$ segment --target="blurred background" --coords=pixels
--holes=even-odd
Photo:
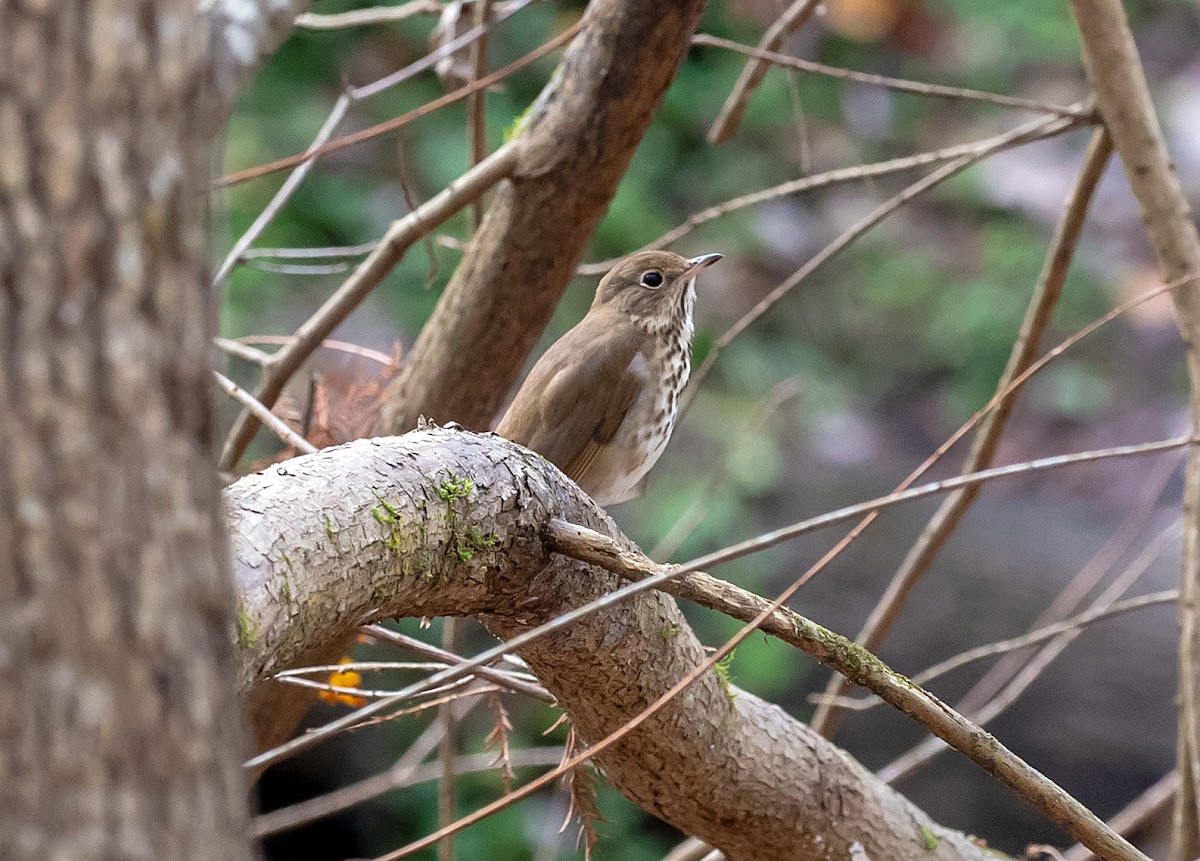
[[[1004,366],[1091,131],[1084,129],[998,154],[907,205],[828,264],[723,350],[641,497],[612,511],[627,533],[658,558],[680,561],[836,507],[887,493],[990,397]],[[985,138],[1030,120],[1023,111],[909,95],[775,68],[767,74],[733,140],[714,147],[704,137],[745,61],[726,49],[693,47],[591,245],[589,261],[624,255],[650,242],[698,210],[802,176]],[[1023,633],[1098,551],[1098,591],[1135,564],[1128,595],[1174,587],[1179,550],[1170,530],[1179,498],[1181,457],[1169,455],[1085,466],[989,485],[916,591],[880,656],[908,674],[970,647]],[[1174,759],[1175,617],[1162,604],[1090,626],[990,726],[1000,739],[1105,817],[1169,772]],[[1088,92],[1067,0],[829,0],[782,51],[835,66],[1069,104]],[[1167,299],[1159,296],[1090,336],[1041,373],[1022,394],[996,463],[1171,436],[1187,429],[1182,352]],[[372,241],[409,208],[405,192],[424,200],[463,172],[469,160],[462,104],[440,110],[400,131],[325,156],[256,245],[265,248],[352,246]],[[379,78],[426,55],[436,16],[422,15],[392,24],[327,31],[299,29],[262,71],[231,122],[224,170],[254,166],[307,148],[343,88]],[[929,168],[777,199],[711,220],[671,247],[687,255],[718,250],[727,256],[700,283],[696,359],[757,301],[849,226]],[[1115,160],[1098,192],[1045,348],[1160,282],[1131,196]],[[1193,199],[1200,180],[1200,6],[1192,0],[1128,3],[1179,177]],[[964,758],[946,752],[896,779],[896,786],[940,822],[978,835],[1005,852],[1067,839]],[[794,608],[853,637],[937,504],[936,499],[893,509],[796,596]],[[224,287],[220,325],[227,338],[290,334],[342,280],[354,259],[297,262],[257,256],[234,269]],[[471,232],[466,214],[445,225],[432,248],[417,247],[334,336],[388,355],[411,344],[459,259],[455,245]],[[343,858],[378,854],[435,829],[437,787],[427,781],[266,841],[276,858]],[[427,718],[406,718],[353,733],[269,773],[262,785],[264,809],[302,800],[386,769],[422,730]],[[560,835],[568,795],[561,790],[528,800],[459,835],[459,858],[552,859],[577,857],[574,824]],[[828,673],[790,648],[756,635],[737,650],[732,681],[807,720]],[[602,786],[599,858],[660,859],[681,836]],[[712,572],[763,595],[775,595],[842,536],[836,529],[811,535]],[[909,719],[884,707],[847,715],[835,739],[869,768],[884,768],[925,736]],[[584,3],[538,2],[496,27],[489,48],[493,70],[517,58],[578,19]],[[318,384],[327,397],[369,392],[387,370],[376,360],[323,349],[289,397],[300,412]],[[784,6],[781,0],[711,0],[699,31],[754,45]],[[552,57],[513,75],[487,97],[488,137],[493,149],[541,89],[556,62]],[[217,260],[250,225],[283,180],[279,174],[230,188],[218,201]],[[365,128],[436,98],[446,87],[429,73],[353,106],[341,131]],[[561,744],[566,733],[548,707],[506,694],[514,749]],[[542,346],[582,317],[598,278],[581,276],[569,289]],[[493,799],[504,787],[495,771],[461,780],[460,813]],[[463,722],[462,752],[480,753],[497,713],[483,703]],[[990,666],[983,662],[937,680],[930,689],[954,703]],[[728,619],[687,607],[702,640],[716,646],[737,627]],[[462,649],[470,654],[491,642],[480,627],[465,622]],[[438,632],[407,619],[395,627],[436,643]],[[355,656],[409,658],[391,647],[363,645]],[[934,473],[955,474],[967,449],[962,445]],[[231,376],[252,385],[253,367],[229,359]],[[321,0],[314,12],[337,13],[362,4]],[[311,721],[327,721],[346,707],[321,704]],[[403,677],[384,674],[363,684],[389,688]],[[271,442],[260,434],[257,458],[272,456]]]

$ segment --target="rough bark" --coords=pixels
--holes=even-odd
[[[0,2],[0,690],[0,854],[7,858],[87,858],[230,859],[250,857],[240,715],[233,688],[232,601],[214,455],[208,355],[215,307],[206,285],[207,246],[203,204],[213,117],[200,109],[208,68],[193,1],[142,0],[117,4]]]
[[[544,460],[493,436],[439,429],[353,443],[294,460],[234,483],[227,492],[235,575],[241,598],[241,659],[237,679],[247,693],[271,684],[268,677],[369,617],[477,614],[497,636],[510,637],[618,587],[614,574],[547,552],[541,531],[551,517],[563,517],[629,544],[606,516]],[[619,790],[654,814],[724,850],[730,859],[993,858],[960,833],[940,827],[845,754],[779,709],[747,693],[725,691],[714,673],[707,673],[674,703],[599,759],[606,776]],[[597,741],[639,712],[703,660],[703,650],[670,597],[650,591],[526,647],[521,654],[560,702],[585,740]]]
[[[1142,65],[1120,0],[1072,0],[1083,43],[1085,64],[1098,106],[1126,170],[1133,193],[1139,202],[1147,235],[1156,252],[1167,282],[1200,275],[1200,242],[1189,205],[1178,182],[1154,110]],[[1180,675],[1178,765],[1181,776],[1180,790],[1176,796],[1173,857],[1182,861],[1200,856],[1200,698],[1200,464],[1200,453],[1193,449],[1188,456],[1184,495],[1184,540],[1180,594]],[[1193,283],[1172,291],[1178,325],[1186,347],[1193,425],[1200,428],[1200,287]]]
[[[406,365],[387,393],[377,433],[398,433],[411,429],[420,415],[481,430],[489,425],[550,318],[596,224],[602,216],[685,52],[704,5],[702,0],[647,3],[642,0],[593,0],[588,9],[585,29],[573,43],[555,77],[529,111],[520,140],[520,160],[511,180],[500,186],[484,219],[432,316],[408,354]]]

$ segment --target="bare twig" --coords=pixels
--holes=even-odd
[[[326,14],[304,13],[296,17],[295,23],[298,28],[316,30],[334,30],[354,27],[396,22],[420,15],[438,15],[442,12],[443,6],[440,0],[408,0],[399,6],[381,6],[351,10],[341,13]]]
[[[1178,590],[1172,589],[1152,593],[1113,603],[1106,607],[1099,607],[1047,626],[1035,629],[1020,636],[983,645],[967,650],[934,665],[912,676],[913,682],[923,685],[954,670],[986,658],[1004,654],[1036,645],[1064,633],[1077,633],[1092,623],[1136,610],[1173,602],[1178,599]],[[877,697],[849,698],[843,696],[838,698],[837,705],[847,710],[862,711],[882,703]],[[809,701],[826,702],[833,698],[828,693],[811,696]]]
[[[1011,706],[1048,665],[1080,634],[1075,630],[1059,634],[1049,643],[1043,646],[1010,683],[991,700],[971,715],[971,720],[984,727]],[[1161,533],[1091,605],[1091,610],[1109,607],[1141,577],[1157,557],[1178,537],[1180,523],[1176,522]],[[945,746],[935,739],[930,739],[918,745],[878,771],[878,776],[889,782],[895,782],[925,763],[934,756],[945,750]]]
[[[1145,456],[1177,450],[1200,443],[1200,436],[1185,435],[1155,442],[1093,450],[1032,460],[1027,462],[992,468],[916,486],[906,485],[904,489],[867,501],[846,506],[767,532],[693,560],[685,567],[710,567],[756,553],[807,533],[878,512],[891,506],[1003,478],[1015,477],[1047,470],[1123,457]]]
[[[216,347],[227,354],[260,366],[265,365],[270,359],[270,355],[247,344],[231,339],[216,337],[212,340]]]
[[[321,147],[325,145],[347,114],[353,102],[351,95],[343,92],[339,97],[330,113],[305,152],[306,159],[301,160],[248,228],[235,242],[223,259],[212,281],[214,288],[222,284],[247,250],[271,223],[312,169]]]
[[[469,96],[468,109],[468,132],[472,165],[477,164],[486,156],[488,147],[485,107],[486,90],[480,90]],[[486,34],[472,44],[471,51],[471,64],[473,68],[473,79],[477,80],[486,76],[488,60],[488,44]],[[492,13],[492,0],[475,0],[475,26],[481,28],[486,28]],[[483,215],[482,200],[476,200],[473,205],[473,221],[475,228],[481,223]]]
[[[384,366],[393,366],[396,362],[396,357],[371,348],[348,342],[332,339],[325,339],[317,346],[321,349],[327,349],[366,359]],[[233,342],[242,345],[256,343],[277,346],[286,346],[292,342],[293,336],[254,335],[242,337]],[[269,359],[271,354],[261,353],[265,356]]]
[[[1200,236],[1165,144],[1125,10],[1120,0],[1071,0],[1083,47],[1084,64],[1099,108],[1121,158],[1134,195],[1140,205],[1145,230],[1168,280],[1200,270]],[[1185,513],[1180,604],[1178,767],[1183,777],[1176,797],[1172,854],[1176,858],[1194,858],[1200,855],[1200,600],[1200,455],[1190,452],[1185,477],[1183,508]],[[1200,291],[1192,289],[1174,293],[1176,318],[1186,349],[1193,427],[1200,427]]]
[[[330,815],[393,790],[407,788],[438,779],[441,766],[437,764],[405,764],[403,768],[398,760],[395,766],[383,773],[344,788],[292,806],[260,815],[253,823],[254,836],[261,837],[287,830]],[[513,769],[556,766],[561,758],[561,748],[548,746],[513,751],[508,760]],[[501,766],[490,752],[457,756],[451,764],[457,776],[499,770]]]
[[[1094,133],[1080,174],[1060,219],[1024,321],[1015,341],[1006,367],[997,385],[998,390],[1005,390],[1011,381],[1034,362],[1043,336],[1060,297],[1091,200],[1112,152],[1112,143],[1105,130],[1101,129]],[[902,611],[913,588],[927,570],[977,497],[978,486],[957,493],[944,500],[896,572],[855,640],[875,652]],[[980,424],[962,472],[976,471],[992,461],[1016,401],[1016,391],[1009,396],[1001,398]],[[838,725],[838,707],[827,699],[818,706],[811,722],[812,728],[831,738]],[[835,677],[826,686],[825,693],[835,698],[846,693],[845,681]]]
[[[736,131],[749,100],[767,72],[769,65],[761,60],[752,60],[746,64],[708,134],[708,140],[715,144],[725,143]],[[819,0],[795,0],[767,30],[758,45],[759,49],[771,51],[778,48],[787,37],[794,33],[810,19],[820,6]]]
[[[307,259],[335,258],[363,256],[371,252],[378,242],[373,241],[353,246],[310,247],[288,248],[259,248],[247,249],[241,256],[243,260],[258,258]]]
[[[735,211],[786,196],[799,194],[844,183],[878,178],[884,176],[980,153],[989,154],[1063,133],[1066,129],[1058,128],[1042,135],[1032,135],[1013,141],[1010,133],[879,162],[835,169],[785,182],[765,189],[740,196],[691,214],[685,222],[645,245],[644,249],[665,247],[679,240],[704,224]],[[582,265],[576,270],[579,275],[602,275],[622,258],[611,258]]]
[[[415,242],[449,218],[506,176],[516,162],[517,148],[510,143],[502,147],[420,207],[392,224],[371,253],[350,276],[297,331],[288,344],[272,356],[255,393],[256,399],[268,406],[274,406],[287,381],[320,344],[382,280]],[[235,422],[226,441],[221,458],[222,469],[233,469],[258,428],[259,418],[245,410]]]
[[[1034,807],[1105,858],[1145,859],[1144,855],[1109,828],[1069,794],[1021,760],[998,741],[927,692],[895,672],[861,647],[788,609],[725,582],[694,571],[686,577],[677,578],[666,588],[671,593],[743,620],[751,620],[744,632],[756,626],[777,636],[868,689],[914,719],[1018,793]],[[547,536],[556,550],[634,580],[661,575],[663,568],[638,553],[623,550],[609,537],[559,520],[550,521]],[[729,651],[727,642],[715,655]]]
[[[725,861],[725,856],[719,850],[715,850],[702,841],[692,836],[682,841],[665,856],[661,861]]]
[[[439,707],[437,719],[443,728],[438,747],[440,770],[438,785],[438,826],[443,827],[456,820],[457,786],[455,764],[457,753],[457,717],[448,702]],[[458,653],[458,619],[446,616],[443,620],[442,647],[449,652]],[[455,861],[454,840],[452,836],[438,844],[437,851],[439,861]]]
[[[278,437],[286,445],[304,454],[314,454],[318,449],[301,436],[259,401],[231,380],[214,370],[213,374],[220,388],[240,404]]]
[[[363,632],[381,641],[390,643],[442,662],[447,666],[454,666],[466,662],[465,658],[418,639],[376,624],[363,626]],[[557,705],[555,698],[539,684],[523,681],[503,672],[487,666],[479,666],[471,673],[478,678],[493,682],[514,692],[529,696],[551,705]],[[511,656],[501,655],[507,660]]]
[[[799,395],[800,385],[797,378],[789,378],[775,385],[764,399],[755,406],[739,432],[732,437],[733,442],[725,457],[695,494],[687,510],[675,520],[668,532],[662,537],[648,555],[653,559],[668,560],[704,520],[708,513],[716,492],[729,476],[734,455],[743,439],[758,432],[781,406]]]
[[[1150,819],[1155,816],[1171,802],[1179,787],[1179,775],[1177,771],[1171,771],[1141,794],[1128,805],[1108,820],[1110,826],[1119,833],[1126,836],[1138,830]],[[1063,854],[1065,861],[1091,861],[1095,856],[1091,851],[1081,845],[1077,844]]]
[[[575,37],[583,26],[581,20],[529,53],[493,73],[433,100],[400,116],[353,133],[339,137],[308,152],[301,153],[227,175],[217,182],[218,187],[228,187],[296,166],[307,160],[321,156],[399,129],[435,111],[464,99],[470,95],[492,85],[558,49]],[[354,91],[355,97],[364,98],[377,92],[377,84]],[[462,42],[463,36],[448,45]],[[437,51],[424,58],[434,57]]]
[[[877,86],[901,92],[948,99],[978,102],[1060,116],[1086,117],[1091,111],[1082,105],[1061,106],[1030,99],[964,88],[919,82],[839,68],[745,45],[735,41],[706,34],[696,34],[692,39],[693,44],[733,50],[766,63],[804,72]]]
[[[214,285],[220,285],[289,200],[310,171],[321,151],[354,104],[370,95],[374,95],[413,77],[430,68],[443,56],[486,36],[489,26],[475,28],[449,44],[406,67],[362,88],[345,90],[339,97],[329,115],[305,152],[305,157],[295,168],[261,213],[225,256],[213,280]],[[532,0],[516,0],[497,20],[504,20]],[[416,3],[392,8],[393,12],[408,8],[417,8]],[[359,14],[378,10],[357,10]],[[313,16],[325,19],[340,16]],[[433,3],[439,10],[441,4]],[[346,13],[353,16],[356,12]]]
[[[1162,458],[1149,473],[1123,521],[1034,622],[1031,627],[1041,627],[1060,620],[1077,609],[1086,596],[1127,552],[1151,524],[1156,510],[1156,503],[1178,466],[1177,458]],[[982,676],[955,706],[967,714],[974,713],[988,702],[1008,684],[1030,656],[1026,653],[1017,652],[1005,656]]]
[[[260,838],[305,824],[330,815],[378,796],[411,779],[419,765],[437,747],[443,727],[435,720],[421,733],[391,767],[381,773],[309,800],[256,816],[252,824],[253,836]],[[479,699],[459,699],[454,706],[462,716],[479,704]]]
[[[776,303],[807,278],[813,271],[838,254],[896,210],[914,198],[952,177],[994,152],[1032,136],[1040,137],[1074,128],[1086,122],[1077,118],[1056,118],[1048,120],[1043,119],[1022,126],[998,138],[990,148],[962,156],[936,170],[883,203],[850,227],[806,262],[802,267],[778,285],[719,337],[694,375],[685,396],[686,407],[720,354],[735,338],[772,308]]]

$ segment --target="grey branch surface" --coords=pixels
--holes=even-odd
[[[687,48],[704,4],[702,0],[647,3],[642,0],[594,0],[588,5],[584,29],[571,45],[558,71],[528,113],[517,138],[518,162],[509,180],[499,186],[487,213],[431,317],[407,356],[405,367],[389,389],[377,433],[398,433],[413,428],[419,415],[484,430],[493,419],[555,309],[593,231],[605,211]]]
[[[365,618],[476,614],[498,637],[509,638],[615,589],[622,583],[616,574],[549,552],[542,534],[550,518],[561,518],[614,538],[624,548],[634,549],[607,516],[545,460],[497,437],[435,427],[397,437],[362,440],[289,461],[237,481],[226,492],[234,573],[239,597],[239,681],[243,693],[269,703],[270,676],[340,642]],[[723,850],[730,859],[910,858],[981,859],[996,857],[960,833],[941,827],[849,756],[773,705],[743,691],[726,692],[710,672],[630,736],[597,758],[608,780],[631,800],[677,827]],[[648,591],[519,650],[541,681],[557,697],[584,741],[595,742],[620,727],[703,661],[704,650],[670,596]]]

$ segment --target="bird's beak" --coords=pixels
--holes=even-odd
[[[689,267],[685,273],[685,277],[693,275],[723,258],[723,254],[717,253],[708,253],[692,258],[688,261]]]

